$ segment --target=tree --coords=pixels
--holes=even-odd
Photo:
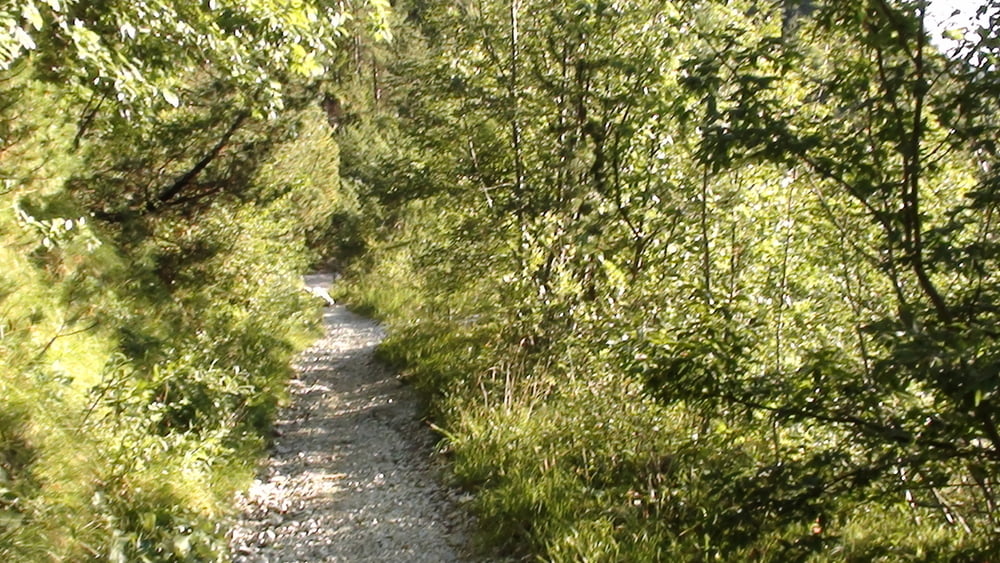
[[[380,117],[396,128],[377,168],[356,157],[359,185],[390,211],[368,263],[384,302],[402,328],[393,353],[414,363],[422,383],[436,392],[468,460],[493,446],[502,466],[492,471],[469,461],[475,484],[489,488],[494,510],[509,517],[501,532],[549,557],[598,550],[610,559],[674,558],[802,558],[840,548],[860,559],[926,553],[991,554],[996,466],[994,353],[994,166],[993,27],[948,59],[927,43],[920,2],[522,2],[416,2],[413,20],[428,39],[418,54],[389,64],[394,90]],[[589,438],[581,420],[616,431],[599,445]],[[642,496],[643,516],[614,502]],[[669,439],[647,431],[672,419]],[[510,453],[502,438],[537,453]],[[573,503],[593,508],[566,515],[560,507]],[[641,379],[646,395],[631,392]]]
[[[823,187],[816,190],[826,219],[855,250],[851,262],[869,261],[894,300],[892,311],[865,305],[853,328],[861,341],[862,363],[849,367],[821,350],[812,351],[798,373],[778,370],[776,383],[760,385],[740,377],[724,376],[729,385],[708,387],[718,404],[736,404],[761,413],[770,413],[783,422],[827,426],[859,447],[860,456],[837,447],[818,455],[842,455],[842,467],[825,475],[802,466],[818,485],[797,498],[797,503],[837,494],[842,483],[881,488],[899,500],[923,494],[923,505],[937,508],[948,522],[989,533],[995,523],[992,514],[998,449],[996,388],[983,374],[994,371],[995,339],[985,327],[993,324],[992,297],[997,279],[983,266],[994,259],[992,205],[982,198],[992,179],[967,164],[977,153],[987,127],[955,125],[992,122],[992,114],[979,113],[991,72],[982,67],[970,72],[970,62],[978,57],[971,46],[965,61],[947,58],[928,44],[924,3],[873,1],[821,5],[811,22],[783,44],[768,42],[728,51],[723,61],[701,59],[694,65],[697,89],[710,99],[721,68],[734,70],[725,80],[733,89],[728,106],[719,105],[700,142],[706,165],[736,167],[764,160],[814,175]],[[693,382],[661,375],[656,381],[669,388]],[[785,84],[792,78],[806,88],[791,98]],[[860,288],[869,281],[849,275],[843,283]],[[813,381],[794,390],[806,373]],[[792,60],[805,71],[800,73],[787,66]]]

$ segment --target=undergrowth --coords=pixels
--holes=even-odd
[[[87,166],[126,167],[136,153],[153,159],[157,138],[148,146],[103,146],[76,153],[70,148],[75,127],[62,125],[59,116],[36,116],[12,150],[0,155],[3,178],[19,178],[0,193],[0,561],[228,561],[225,533],[234,492],[249,485],[276,409],[283,399],[292,356],[318,334],[319,310],[300,289],[301,275],[317,257],[306,248],[310,238],[320,237],[334,211],[349,212],[349,201],[336,193],[336,149],[324,120],[314,111],[299,116],[296,134],[272,138],[273,151],[258,161],[255,173],[222,180],[246,182],[239,189],[255,197],[223,198],[181,211],[166,210],[143,217],[95,218],[88,195],[76,192],[81,177],[89,179],[82,189],[96,192],[111,175],[93,178]],[[165,163],[160,171],[169,179],[174,172]],[[297,213],[304,203],[310,204],[309,214]],[[26,88],[46,90],[44,86],[26,82]]]
[[[834,503],[794,510],[786,508],[797,501],[785,489],[796,490],[777,473],[783,465],[815,463],[806,449],[798,453],[776,450],[769,420],[743,411],[709,418],[696,405],[666,404],[651,395],[641,379],[616,367],[614,352],[554,341],[539,353],[526,338],[512,338],[511,320],[504,322],[502,300],[458,293],[448,297],[430,296],[406,269],[405,251],[386,252],[387,262],[356,273],[342,295],[372,310],[389,324],[390,333],[378,352],[432,399],[430,410],[441,432],[441,451],[450,459],[455,482],[473,492],[483,543],[515,558],[555,561],[987,561],[992,548],[984,538],[957,529],[932,508],[875,502],[865,493],[841,495]],[[811,439],[818,449],[838,437],[814,431]],[[809,429],[780,429],[803,440]]]

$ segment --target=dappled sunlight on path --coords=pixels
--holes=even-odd
[[[290,384],[294,403],[280,413],[274,447],[256,482],[239,501],[245,512],[231,533],[234,560],[242,562],[307,561],[470,561],[469,541],[470,517],[458,506],[457,493],[442,486],[432,459],[433,436],[419,421],[415,393],[373,358],[373,351],[384,335],[377,325],[338,306],[329,307],[324,315],[326,335],[300,357],[297,368],[298,377]]]

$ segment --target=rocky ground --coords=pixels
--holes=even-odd
[[[402,384],[393,373],[375,361],[372,353],[384,334],[376,324],[334,304],[323,314],[327,334],[301,356],[291,388],[293,403],[279,415],[275,445],[250,489],[237,500],[244,512],[229,533],[233,560],[242,563],[336,561],[435,562],[483,560],[469,548],[473,521],[462,507],[463,495],[442,485],[441,472],[433,460],[433,435],[419,419],[418,402],[412,389]],[[329,278],[309,277],[306,284],[328,286]]]

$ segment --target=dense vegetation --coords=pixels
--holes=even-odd
[[[319,2],[280,0],[245,2],[25,0],[0,7],[0,167],[0,559],[7,561],[198,561],[227,559],[222,520],[235,490],[248,484],[274,408],[282,398],[291,355],[315,331],[316,309],[300,298],[300,274],[321,256],[308,249],[331,237],[331,216],[354,214],[355,200],[337,183],[337,148],[321,108],[323,65],[338,65],[349,37],[369,25],[380,27],[385,6],[332,9]]]
[[[916,0],[506,0],[400,0],[391,12],[383,0],[350,5],[319,0],[24,0],[0,10],[0,344],[0,560],[225,560],[223,517],[233,490],[245,485],[283,392],[290,357],[314,329],[314,314],[296,289],[304,269],[326,259],[348,269],[347,297],[386,320],[392,333],[381,351],[425,391],[459,483],[474,491],[486,538],[515,556],[567,561],[737,560],[980,561],[1000,558],[1000,406],[998,175],[1000,0],[983,2],[983,25],[943,48],[930,41],[924,2]]]
[[[943,50],[930,41],[923,1],[778,2],[757,0],[467,1],[413,0],[402,6],[392,45],[357,48],[361,69],[343,88],[353,106],[340,136],[343,179],[359,191],[369,221],[365,253],[354,265],[351,298],[385,318],[393,330],[382,351],[429,394],[459,481],[474,490],[487,535],[515,555],[565,561],[733,560],[982,561],[999,557],[1000,391],[998,320],[997,133],[999,1],[984,2],[984,26]]]

